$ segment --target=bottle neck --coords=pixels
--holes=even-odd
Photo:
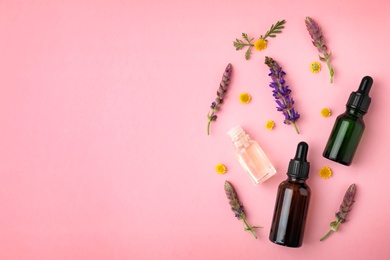
[[[290,182],[301,183],[305,183],[306,179],[303,179],[295,177],[288,176],[288,181]]]
[[[231,138],[233,143],[236,148],[247,147],[251,144],[250,143],[251,139],[248,137],[250,136],[245,133],[246,132],[242,132],[236,135]]]
[[[347,106],[346,108],[346,112],[348,115],[356,117],[361,118],[366,114],[361,111],[355,108],[352,108]]]

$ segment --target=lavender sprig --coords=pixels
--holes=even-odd
[[[326,62],[327,65],[330,73],[330,83],[334,83],[333,82],[334,71],[330,63],[330,59],[332,54],[332,52],[328,53],[327,47],[324,42],[324,38],[321,29],[317,23],[311,18],[310,17],[306,17],[305,21],[306,27],[312,39],[313,44],[323,56],[319,55],[319,59],[322,61]]]
[[[254,229],[258,228],[262,228],[259,226],[249,226],[245,218],[245,213],[243,205],[241,204],[239,200],[236,192],[234,188],[229,181],[225,181],[224,187],[226,195],[229,200],[229,203],[233,212],[235,213],[235,217],[239,220],[242,220],[244,225],[244,230],[247,231],[251,232],[253,236],[257,239],[257,235],[254,233]]]
[[[296,124],[296,120],[300,118],[300,114],[296,112],[293,106],[295,102],[290,96],[291,91],[288,86],[285,86],[285,82],[284,77],[285,73],[275,60],[266,56],[265,59],[265,63],[270,69],[270,73],[268,74],[272,80],[269,85],[273,90],[273,95],[278,106],[276,111],[281,111],[285,117],[284,124],[293,124],[296,131],[299,134],[298,128]]]
[[[208,118],[207,133],[209,136],[210,130],[210,125],[212,121],[216,121],[217,117],[216,112],[219,110],[220,106],[223,102],[223,100],[228,88],[232,71],[232,65],[229,63],[226,68],[223,74],[222,81],[221,79],[220,85],[217,91],[217,98],[212,103],[210,107],[211,109],[207,116]]]
[[[355,202],[354,199],[356,191],[356,185],[352,184],[348,189],[345,194],[344,198],[339,210],[335,215],[336,217],[336,221],[332,222],[331,221],[330,227],[331,227],[328,233],[323,237],[319,240],[321,241],[325,240],[332,232],[336,232],[338,229],[340,224],[345,222],[347,221],[346,217],[349,211],[350,212],[351,211],[353,203]]]

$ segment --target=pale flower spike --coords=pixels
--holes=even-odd
[[[338,229],[340,224],[346,222],[347,220],[346,218],[348,213],[351,211],[353,203],[355,202],[354,198],[356,193],[356,185],[352,184],[348,189],[345,194],[344,198],[338,212],[335,214],[336,218],[336,221],[333,221],[330,225],[330,229],[328,233],[323,237],[319,240],[321,241],[325,240],[332,232],[336,232]]]
[[[238,196],[234,188],[229,181],[225,181],[224,187],[226,195],[229,201],[230,207],[231,205],[231,210],[234,212],[235,216],[238,220],[242,220],[244,225],[244,231],[249,231],[254,237],[256,239],[258,238],[254,231],[254,229],[258,228],[262,228],[259,226],[249,226],[245,218],[246,218],[243,205],[239,202]]]
[[[317,23],[311,18],[310,17],[306,17],[305,21],[306,27],[312,39],[313,44],[323,56],[319,56],[319,60],[326,62],[327,65],[329,70],[330,76],[330,83],[334,83],[333,82],[334,71],[330,63],[331,55],[332,57],[332,52],[328,53],[328,49],[325,43],[323,35],[321,29]]]

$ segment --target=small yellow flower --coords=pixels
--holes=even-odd
[[[239,95],[239,99],[241,103],[246,104],[250,102],[251,100],[251,96],[247,93],[242,93]]]
[[[267,48],[267,41],[265,39],[261,38],[259,38],[254,44],[255,49],[258,51],[259,51],[263,50]]]
[[[310,69],[312,73],[317,73],[321,71],[321,64],[318,62],[312,62],[310,66]]]
[[[332,176],[332,172],[330,168],[326,166],[322,168],[321,168],[319,172],[319,175],[322,177],[320,178],[326,179]]]
[[[268,130],[272,130],[275,125],[274,121],[270,120],[268,122],[267,120],[266,127]]]
[[[226,168],[223,164],[219,163],[218,163],[215,168],[215,169],[218,174],[222,174],[226,173],[227,169]]]
[[[331,112],[329,108],[323,108],[321,111],[321,115],[324,117],[328,117],[331,116]]]

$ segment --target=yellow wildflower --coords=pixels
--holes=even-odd
[[[329,108],[323,108],[321,111],[321,115],[324,117],[328,117],[331,116],[331,112]]]
[[[310,69],[312,73],[316,73],[320,72],[321,68],[321,64],[318,62],[312,62],[310,65]]]
[[[226,173],[227,169],[226,168],[223,164],[219,163],[218,163],[215,168],[215,169],[218,174],[222,174]]]
[[[268,130],[272,130],[275,125],[274,121],[270,120],[268,122],[267,120],[266,127]]]
[[[267,41],[265,39],[261,38],[259,38],[254,44],[255,49],[258,51],[259,51],[263,50],[267,48]]]
[[[251,100],[251,96],[247,93],[242,93],[239,95],[239,99],[241,103],[246,104],[250,102]]]
[[[322,177],[320,178],[326,179],[332,176],[332,172],[330,168],[326,166],[322,168],[321,168],[319,172],[319,175]]]

